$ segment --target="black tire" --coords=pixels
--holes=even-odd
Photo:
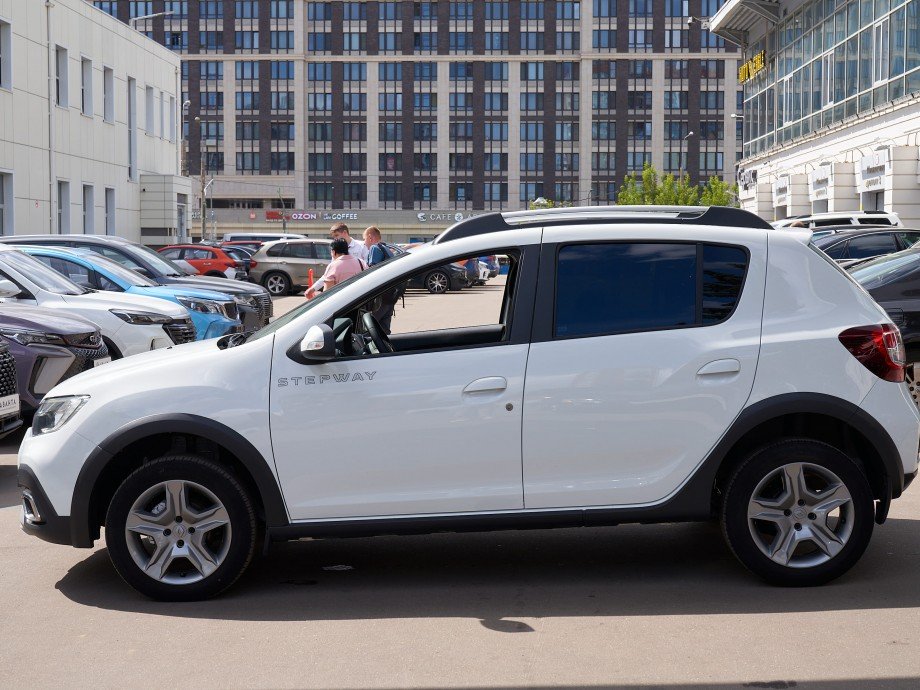
[[[271,271],[263,276],[262,280],[262,284],[268,291],[271,296],[282,296],[290,294],[292,287],[292,283],[289,277],[285,273],[278,271]]]
[[[826,583],[844,574],[860,559],[869,542],[874,528],[874,503],[871,488],[862,467],[841,451],[827,444],[807,439],[788,439],[753,452],[735,471],[728,485],[721,510],[721,525],[726,542],[735,555],[750,571],[772,584],[782,586],[813,586]],[[828,560],[809,566],[799,559],[799,567],[784,565],[772,559],[761,550],[748,520],[749,504],[759,484],[780,468],[795,463],[805,463],[813,467],[806,470],[812,472],[824,470],[836,475],[849,493],[852,529],[842,548]],[[799,548],[809,549],[813,545],[805,541],[804,547],[795,547],[794,557],[801,559]],[[813,513],[809,513],[802,521],[813,519]],[[795,529],[802,530],[802,525],[797,521]],[[798,520],[793,512],[790,520]],[[825,557],[814,550],[819,559]]]
[[[103,337],[103,342],[106,346],[113,361],[119,359],[123,356],[116,346],[108,339]]]
[[[432,294],[445,294],[450,288],[451,283],[449,275],[444,270],[435,270],[426,275],[424,283],[427,290]]]
[[[168,455],[147,463],[128,476],[116,491],[106,514],[105,535],[110,557],[117,571],[128,584],[142,594],[153,599],[167,601],[193,601],[213,597],[228,589],[242,574],[252,560],[257,542],[258,526],[251,499],[239,481],[223,467],[195,455]],[[151,488],[162,482],[173,480],[195,483],[213,493],[223,505],[229,518],[230,533],[229,546],[219,566],[206,577],[195,582],[180,584],[165,583],[145,573],[131,554],[125,527],[127,518],[136,500]]]

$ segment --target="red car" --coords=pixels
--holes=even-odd
[[[184,244],[180,245],[171,245],[158,250],[168,259],[180,259],[189,263],[203,275],[218,277],[245,279],[246,275],[242,262],[229,255],[217,246],[198,244]]]

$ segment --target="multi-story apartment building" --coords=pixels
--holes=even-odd
[[[252,229],[282,215],[268,209],[286,206],[292,227],[318,229],[337,216],[362,224],[376,221],[393,234],[424,235],[461,213],[524,208],[537,197],[575,204],[611,203],[624,176],[649,162],[665,172],[686,171],[694,181],[716,174],[732,180],[739,142],[733,115],[738,107],[736,48],[708,32],[698,18],[714,14],[722,0],[450,1],[305,2],[301,0],[162,1],[95,3],[183,55],[182,80],[189,104],[186,122],[190,174],[216,175],[213,192],[218,224],[229,229]]]
[[[177,114],[180,95],[180,61],[176,55],[80,0],[30,1],[0,0],[0,231],[4,234],[59,233],[115,234],[155,244],[166,244],[184,235],[191,189],[188,179],[180,176],[180,137]]]

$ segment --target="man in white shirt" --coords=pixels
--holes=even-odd
[[[348,244],[349,254],[359,260],[366,266],[368,258],[368,249],[364,242],[355,240],[350,236],[348,226],[344,223],[338,223],[333,225],[330,231],[333,239],[344,239]]]

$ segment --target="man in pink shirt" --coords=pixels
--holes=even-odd
[[[355,275],[363,271],[366,267],[361,260],[349,254],[348,242],[341,238],[333,240],[330,246],[332,259],[323,276],[305,292],[305,297],[309,300],[316,296],[317,289],[321,287],[325,291]]]

